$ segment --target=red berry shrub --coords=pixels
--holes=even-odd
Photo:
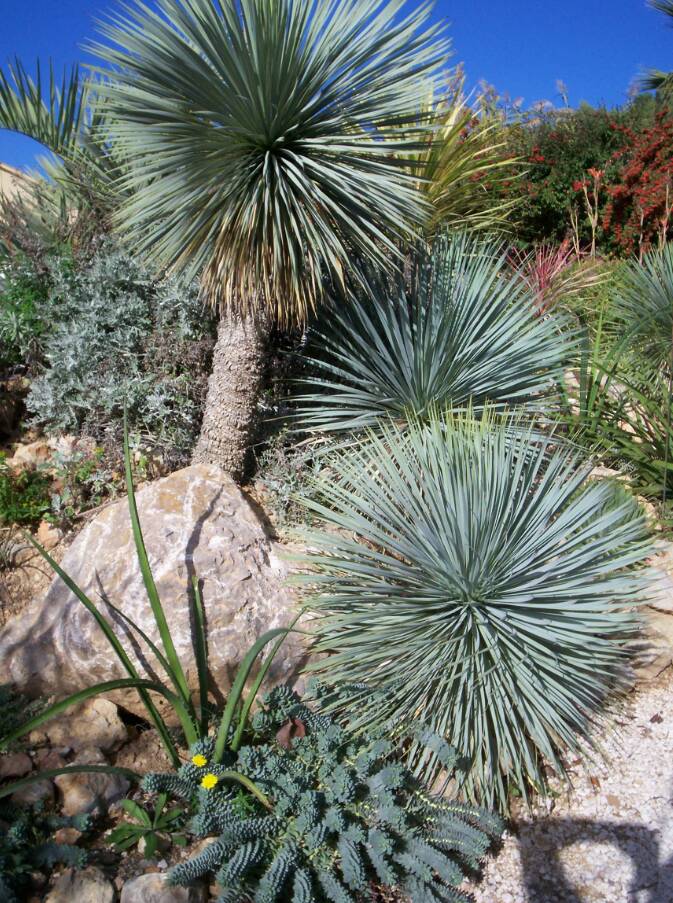
[[[672,234],[671,212],[673,207],[673,115],[665,110],[656,115],[654,125],[638,132],[626,126],[617,127],[625,138],[623,148],[613,154],[606,183],[607,200],[602,217],[602,227],[605,239],[613,252],[623,254],[643,253],[654,244],[663,244]]]

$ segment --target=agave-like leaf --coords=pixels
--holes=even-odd
[[[18,58],[6,73],[0,70],[0,127],[23,134],[39,142],[56,154],[71,156],[81,144],[81,137],[86,124],[89,84],[81,76],[76,66],[69,73],[65,72],[59,81],[52,65],[50,65],[46,79],[38,62],[35,78],[30,76],[22,62]]]
[[[317,339],[322,353],[308,361],[319,373],[302,381],[303,393],[298,396],[300,426],[309,430],[335,432],[374,427],[378,421],[392,417],[401,421],[411,416],[424,417],[437,408],[479,407],[488,401],[505,406],[528,404],[539,409],[541,400],[552,393],[562,376],[564,363],[571,358],[577,343],[576,331],[564,315],[553,311],[542,317],[536,313],[536,294],[519,272],[508,266],[506,245],[465,233],[438,237],[429,255],[420,249],[410,278],[373,282],[368,291],[335,311],[327,328]]]
[[[121,160],[109,145],[105,104],[98,99],[95,81],[83,76],[77,65],[59,79],[51,62],[45,76],[45,67],[37,62],[34,76],[29,74],[21,60],[17,59],[4,71],[0,70],[0,128],[26,135],[39,143],[53,155],[40,158],[39,162],[48,177],[29,180],[26,185],[28,201],[23,216],[29,226],[44,226],[47,232],[56,233],[55,223],[64,218],[73,231],[75,221],[84,222],[85,215],[94,216],[107,228],[110,212],[119,201],[117,179],[121,170]],[[0,218],[3,214],[4,202],[0,197]]]
[[[624,334],[632,339],[634,351],[643,355],[650,365],[663,366],[670,370],[673,359],[673,243],[669,243],[661,250],[654,250],[645,255],[641,264],[636,259],[622,270],[611,302],[611,312]]]
[[[433,214],[429,224],[429,232],[433,233],[443,226],[506,231],[511,228],[510,217],[520,202],[519,193],[501,191],[501,182],[518,179],[522,172],[520,161],[508,155],[501,122],[475,109],[464,93],[465,76],[460,66],[449,80],[448,86],[439,98],[432,98],[427,105],[428,112],[432,109],[438,120],[437,134],[428,136],[426,146],[417,159],[421,165],[420,174],[424,177],[421,185],[433,207]]]
[[[325,276],[340,281],[353,253],[385,264],[396,249],[394,238],[409,235],[430,213],[410,166],[410,157],[422,147],[431,124],[420,112],[422,99],[430,93],[448,48],[438,26],[429,24],[430,6],[425,2],[402,16],[403,0],[160,0],[157,10],[135,0],[99,28],[106,40],[92,47],[107,67],[107,95],[114,120],[115,141],[130,165],[123,182],[130,193],[118,220],[137,246],[164,264],[202,274],[210,294],[246,311],[262,306],[281,321],[303,320],[320,295]]]
[[[650,554],[644,516],[632,498],[612,483],[587,480],[588,471],[575,452],[487,412],[480,421],[446,416],[402,429],[389,423],[361,444],[336,454],[303,502],[326,527],[308,532],[308,582],[314,589],[307,602],[317,617],[315,652],[328,654],[313,665],[333,686],[354,686],[346,713],[353,725],[424,723],[470,760],[462,790],[472,799],[505,809],[511,781],[525,794],[545,785],[544,762],[563,772],[560,749],[580,750],[590,739],[590,729],[610,693],[619,689],[626,657],[625,643],[638,632],[637,604],[645,598],[646,577],[635,567]],[[416,746],[411,755],[421,777],[434,781],[442,763]]]

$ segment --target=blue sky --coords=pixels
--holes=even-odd
[[[523,97],[527,105],[542,98],[557,102],[556,81],[561,78],[567,85],[572,106],[583,100],[613,106],[623,102],[634,76],[646,65],[673,70],[673,31],[665,17],[647,7],[646,0],[566,0],[562,3],[551,0],[436,0],[434,16],[447,20],[454,47],[454,61],[463,61],[470,85],[483,78],[514,98]],[[0,65],[5,65],[17,54],[27,63],[51,57],[59,67],[82,59],[81,43],[94,33],[94,18],[114,5],[110,0],[3,0],[0,36]],[[0,131],[0,161],[19,166],[31,165],[38,147],[28,140]]]

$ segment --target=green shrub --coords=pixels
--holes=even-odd
[[[33,871],[42,871],[51,875],[55,865],[62,864],[69,867],[83,868],[87,860],[86,851],[72,844],[57,843],[51,838],[57,829],[72,827],[83,833],[89,830],[91,823],[90,816],[61,817],[45,812],[40,805],[30,808],[20,807],[5,803],[0,808],[0,899],[5,903],[17,903],[25,899]]]
[[[410,416],[427,417],[433,410],[483,406],[488,401],[504,406],[513,404],[540,407],[541,401],[555,391],[566,363],[576,346],[563,315],[551,313],[543,317],[536,315],[537,294],[524,278],[508,264],[506,246],[464,234],[438,238],[429,257],[420,252],[412,265],[412,275],[388,285],[372,284],[370,290],[332,312],[329,331],[318,337],[323,351],[310,362],[319,373],[302,381],[299,421],[303,428],[328,432],[347,431],[375,426],[382,419],[404,420]]]
[[[320,467],[320,458],[315,444],[299,445],[288,442],[288,430],[282,430],[273,437],[260,457],[255,483],[262,491],[264,507],[279,534],[287,534],[300,523],[306,523],[306,510],[297,500],[297,496]]]
[[[122,413],[126,405],[131,429],[154,454],[163,454],[166,465],[175,466],[186,461],[199,427],[213,344],[213,319],[203,310],[196,287],[179,283],[171,278],[155,283],[137,260],[108,245],[99,252],[87,268],[56,270],[46,306],[52,326],[42,342],[43,370],[33,382],[26,404],[33,423],[49,432],[83,432],[104,443],[112,438],[120,446]]]
[[[644,357],[652,367],[665,367],[668,373],[673,367],[673,243],[669,243],[663,250],[648,253],[641,264],[635,260],[621,269],[621,277],[615,291],[613,306],[615,318],[621,328],[622,334],[629,338],[634,351]]]
[[[41,340],[47,328],[47,322],[44,315],[44,309],[48,288],[45,278],[38,276],[28,262],[22,259],[14,260],[7,258],[0,261],[0,335],[0,371],[14,365],[32,364],[38,355]]]
[[[116,462],[116,453],[113,463],[108,460],[102,447],[89,450],[64,453],[57,450],[48,465],[53,478],[50,510],[44,519],[65,529],[73,526],[77,516],[86,511],[99,507],[107,499],[115,497],[123,488],[123,478],[113,466]]]
[[[203,740],[192,749],[192,759],[175,774],[146,775],[143,787],[151,793],[168,793],[195,802],[198,810],[191,826],[197,836],[220,835],[205,851],[170,870],[170,881],[185,885],[216,871],[221,903],[254,900],[269,903],[278,900],[296,903],[353,903],[375,883],[398,888],[416,903],[469,900],[457,889],[464,879],[464,867],[475,868],[502,827],[498,818],[476,808],[428,795],[394,758],[394,744],[381,733],[351,737],[325,715],[314,713],[286,688],[277,688],[266,699],[263,708],[253,719],[254,743],[241,748],[227,767],[236,767],[272,797],[274,807],[270,813],[217,780],[224,766],[212,765],[213,740]],[[452,767],[451,750],[443,749],[445,766]]]
[[[461,786],[468,798],[505,808],[512,781],[523,795],[545,786],[545,760],[563,775],[562,749],[580,752],[610,692],[620,689],[626,657],[625,644],[639,629],[634,605],[641,602],[645,578],[633,569],[649,555],[644,516],[632,498],[620,494],[613,484],[586,480],[589,469],[576,453],[513,424],[488,417],[480,423],[445,417],[404,430],[390,423],[363,443],[335,454],[305,503],[327,529],[307,532],[309,582],[316,589],[307,602],[317,615],[315,653],[330,653],[313,665],[334,686],[359,684],[347,702],[354,727],[383,722],[407,724],[418,718],[468,757],[472,765]],[[435,778],[440,763],[417,747],[410,761],[429,782]]]
[[[166,794],[159,794],[151,811],[146,810],[133,800],[129,799],[122,800],[121,806],[129,819],[120,823],[110,832],[109,841],[114,844],[119,851],[127,850],[143,841],[145,858],[153,859],[161,840],[166,838],[172,843],[183,846],[187,843],[183,834],[177,833],[184,823],[185,813],[184,807],[175,807],[164,812],[168,798]]]
[[[33,525],[39,523],[51,508],[51,481],[46,475],[38,471],[27,470],[15,473],[5,465],[6,456],[0,452],[0,524],[8,524]]]

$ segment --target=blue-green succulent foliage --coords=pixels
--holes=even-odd
[[[501,827],[499,820],[479,808],[429,796],[394,757],[394,745],[381,733],[352,737],[326,716],[310,710],[287,688],[274,689],[253,721],[253,744],[242,748],[234,762],[212,765],[213,742],[201,741],[192,751],[194,758],[175,774],[146,776],[144,789],[157,793],[164,792],[195,801],[198,809],[191,828],[199,836],[218,835],[217,839],[201,853],[170,871],[172,882],[185,885],[208,873],[217,873],[221,903],[241,901],[303,903],[355,903],[372,883],[398,888],[416,903],[467,900],[458,889],[463,880],[463,867],[476,867]],[[234,767],[254,781],[274,802],[271,812],[214,779],[228,767]]]

